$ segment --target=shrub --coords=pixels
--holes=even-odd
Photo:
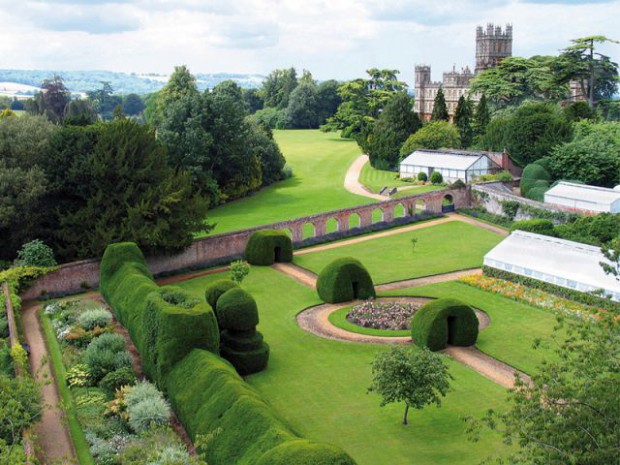
[[[474,345],[477,339],[479,323],[474,310],[466,304],[456,299],[439,299],[426,304],[415,313],[412,320],[412,340],[418,347],[428,347],[431,351],[443,350],[447,344],[457,346],[469,346]]]
[[[87,351],[98,351],[109,350],[114,353],[119,352],[125,350],[125,341],[123,337],[119,334],[112,333],[108,333],[100,336],[93,340],[87,349]]]
[[[90,376],[94,382],[98,382],[107,374],[117,369],[127,366],[131,366],[132,360],[131,356],[125,349],[125,341],[121,335],[108,333],[100,336],[96,338],[89,344],[84,353],[84,361],[87,365]]]
[[[253,388],[242,380],[230,364],[209,352],[202,350],[195,350],[174,367],[167,380],[167,391],[170,399],[191,438],[195,441],[198,435],[206,435],[221,428],[222,434],[215,435],[206,448],[198,451],[205,454],[206,461],[211,464],[258,463],[265,465],[280,456],[284,461],[289,455],[275,452],[281,444],[290,442],[303,443],[292,431],[277,418],[272,410]],[[307,461],[292,461],[287,463],[302,463],[306,465],[337,464],[348,465],[354,462],[338,462],[339,457],[347,457],[344,453],[335,447],[319,444],[315,446],[309,443],[308,448],[312,448],[317,453],[308,455],[313,460]],[[320,447],[325,451],[323,455],[317,454]],[[305,457],[291,455],[290,457]]]
[[[419,172],[417,176],[418,181],[425,182],[428,180],[428,177],[426,173],[424,172]]]
[[[350,301],[356,299],[368,299],[376,296],[373,282],[368,272],[358,260],[350,257],[347,257],[334,260],[330,263],[320,272],[317,282],[317,291],[322,300],[330,303],[334,303]]]
[[[441,184],[443,181],[443,177],[441,173],[436,171],[433,171],[430,176],[430,180],[431,184]]]
[[[244,376],[260,372],[266,369],[268,362],[270,350],[268,345],[263,341],[258,349],[250,350],[236,350],[224,344],[221,349],[221,356],[232,364],[240,375]],[[237,338],[237,346],[240,342],[245,340],[245,338]]]
[[[104,328],[111,323],[112,319],[112,315],[106,310],[102,308],[98,308],[96,309],[86,310],[79,315],[76,321],[77,325],[84,329],[88,331],[92,330],[96,327]]]
[[[100,288],[103,296],[115,311],[119,320],[128,330],[135,344],[142,356],[144,372],[159,383],[163,383],[163,378],[173,365],[183,358],[194,348],[203,348],[216,353],[219,351],[219,330],[213,309],[204,302],[200,302],[188,293],[180,288],[168,286],[160,288],[153,280],[140,249],[134,243],[116,243],[108,246],[102,258]]]
[[[550,236],[556,236],[554,229],[554,225],[552,221],[547,219],[533,219],[529,220],[523,220],[515,222],[511,228],[510,231],[520,230]]]
[[[231,280],[226,279],[222,279],[214,282],[207,286],[205,293],[205,298],[208,304],[215,310],[216,308],[218,299],[227,291],[238,286],[239,285]]]
[[[136,404],[128,406],[128,410],[129,418],[128,422],[130,426],[135,432],[140,433],[144,431],[166,425],[169,422],[171,413],[170,407],[166,401],[160,396],[146,399]]]
[[[129,367],[122,367],[105,375],[99,383],[99,387],[103,388],[110,392],[114,392],[118,389],[123,386],[130,386],[136,383],[136,377],[134,371]]]
[[[271,265],[275,262],[291,262],[293,258],[293,248],[291,239],[284,230],[262,230],[256,232],[251,235],[246,246],[245,253],[245,258],[251,265],[266,266]]]
[[[17,254],[18,256],[18,262],[21,266],[52,267],[58,265],[55,259],[53,250],[41,240],[36,239],[24,244]]]
[[[144,401],[149,399],[158,398],[162,396],[161,392],[158,390],[156,386],[149,382],[139,382],[128,391],[125,396],[125,400],[127,407],[134,406]]]
[[[524,196],[529,198],[529,191],[533,188],[536,181],[546,181],[546,185],[549,186],[552,178],[549,172],[542,166],[544,162],[540,164],[534,163],[527,165],[523,171],[521,178],[520,185],[521,194]],[[543,187],[540,182],[537,186]]]
[[[252,296],[247,292],[240,288],[232,288],[223,294],[217,301],[216,313],[219,326],[221,330],[248,331],[254,330],[259,321],[257,304]]]
[[[248,263],[242,260],[238,260],[230,263],[229,268],[230,270],[231,280],[237,284],[241,284],[250,271],[250,267]]]
[[[301,440],[289,441],[284,443],[263,455],[257,463],[257,465],[278,465],[301,464],[326,465],[356,465],[351,457],[343,451],[334,446],[323,444],[312,443],[306,440]]]

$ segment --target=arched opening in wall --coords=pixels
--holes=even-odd
[[[312,238],[316,236],[316,229],[313,223],[305,223],[303,226],[302,233],[302,237],[303,239]]]
[[[426,209],[426,202],[422,199],[417,199],[416,202],[415,213],[419,214],[420,213],[424,212]]]
[[[448,194],[443,197],[442,204],[442,212],[445,213],[450,212],[454,212],[455,210],[454,201],[452,195]]]
[[[399,203],[394,207],[393,214],[393,218],[402,218],[408,215],[405,207],[401,204]]]
[[[339,223],[337,219],[335,218],[330,218],[326,223],[326,232],[327,234],[337,232],[340,230]]]
[[[360,215],[356,213],[351,213],[353,214],[350,214],[348,219],[349,223],[349,229],[360,228],[361,226],[361,219]]]
[[[372,212],[372,224],[378,223],[384,221],[384,215],[383,210],[379,208],[375,208]]]

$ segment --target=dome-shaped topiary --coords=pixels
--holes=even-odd
[[[327,444],[312,442],[302,439],[284,442],[266,453],[258,460],[257,465],[286,465],[293,464],[316,465],[355,465],[356,462],[345,452],[341,449],[335,446]]]
[[[266,266],[271,265],[275,262],[291,262],[293,259],[293,248],[291,239],[284,230],[263,230],[255,232],[251,235],[246,246],[245,253],[245,259],[252,265]]]
[[[253,331],[259,322],[257,305],[252,295],[242,289],[237,287],[227,291],[218,299],[216,307],[216,314],[219,326],[221,330],[245,331]]]
[[[324,268],[319,274],[316,285],[317,291],[322,300],[329,303],[336,303],[350,301],[356,299],[363,299],[374,298],[376,295],[373,282],[366,268],[356,259],[349,257],[345,257],[333,261]]]
[[[239,286],[231,280],[227,279],[223,279],[214,282],[207,286],[205,293],[205,298],[208,304],[215,310],[216,308],[218,299],[226,292],[231,289]]]
[[[412,319],[412,340],[418,347],[428,347],[431,351],[443,350],[448,344],[456,346],[469,346],[474,345],[477,339],[479,323],[473,308],[459,300],[446,298],[433,301],[426,304],[415,313]]]

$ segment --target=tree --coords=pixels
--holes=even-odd
[[[134,93],[126,95],[123,99],[123,112],[130,116],[136,116],[142,113],[145,107],[144,102],[140,96]]]
[[[109,82],[103,81],[101,83],[101,88],[96,90],[87,92],[87,95],[93,106],[96,110],[103,120],[108,120],[113,118],[113,111],[115,107],[122,104],[122,97],[113,95],[114,90]]]
[[[572,40],[573,45],[563,50],[555,64],[555,70],[558,75],[558,81],[564,83],[572,81],[578,81],[581,91],[581,97],[586,98],[593,109],[600,100],[612,98],[618,89],[618,64],[611,61],[609,57],[594,51],[596,44],[607,43],[619,43],[604,36],[590,36]]]
[[[285,163],[285,159],[273,137],[271,129],[248,118],[248,122],[250,129],[248,142],[251,152],[259,159],[262,177],[262,185],[267,186],[283,178],[283,170]]]
[[[66,106],[70,99],[70,91],[66,88],[63,78],[55,74],[51,79],[45,79],[41,86],[41,92],[35,95],[35,103],[39,114],[47,116],[49,120],[55,123],[62,122]]]
[[[264,81],[261,91],[261,95],[264,102],[264,107],[274,107],[280,109],[286,109],[289,102],[289,97],[298,84],[296,69],[292,68],[286,69],[277,69],[271,72]]]
[[[491,120],[490,112],[487,104],[487,100],[485,94],[482,94],[478,103],[475,110],[473,117],[473,129],[474,137],[477,138],[484,134],[488,125]]]
[[[595,124],[584,122],[578,124],[572,141],[556,146],[551,153],[551,168],[555,179],[562,179],[577,180],[587,184],[605,187],[613,187],[620,183],[620,123],[603,123]]]
[[[18,378],[12,379],[5,375],[0,375],[0,441],[2,441],[10,446],[20,442],[23,434],[24,430],[36,423],[40,418],[42,413],[42,400],[40,390],[36,383],[29,378]]]
[[[54,257],[54,253],[52,249],[42,241],[38,239],[35,239],[23,245],[16,255],[21,266],[52,267],[58,265]]]
[[[397,166],[399,159],[399,150],[409,135],[416,132],[421,126],[420,118],[413,111],[413,101],[405,92],[394,93],[377,120],[368,137],[367,150],[372,166],[385,168]]]
[[[251,115],[263,108],[264,104],[263,100],[260,95],[260,89],[242,89],[242,93],[245,104],[245,108],[247,113]]]
[[[237,260],[230,263],[229,268],[230,270],[231,280],[237,284],[240,285],[245,278],[250,272],[250,265],[245,261],[241,260]]]
[[[301,129],[318,128],[318,91],[316,85],[312,82],[302,82],[290,93],[289,102],[286,111],[287,118],[290,122],[292,128]]]
[[[196,84],[196,80],[184,64],[183,66],[176,66],[167,83],[162,89],[147,100],[145,115],[147,121],[154,126],[159,126],[166,114],[166,109],[171,105],[186,96],[193,97],[199,94]]]
[[[431,117],[431,121],[448,121],[450,119],[444,95],[443,88],[440,86],[435,97],[434,102],[433,109]]]
[[[321,82],[318,87],[317,104],[318,121],[320,125],[324,124],[329,117],[335,114],[341,102],[341,99],[338,93],[339,82],[333,80],[326,80],[328,81]]]
[[[585,464],[592,465],[606,465],[616,462],[620,452],[619,432],[620,428],[620,324],[615,316],[600,313],[598,318],[566,321],[559,327],[566,329],[567,336],[558,346],[556,352],[557,356],[539,366],[533,374],[530,384],[518,379],[515,390],[510,391],[510,409],[504,413],[492,411],[480,421],[469,419],[473,439],[478,440],[480,424],[501,432],[505,443],[518,446],[505,463],[543,465]]]
[[[401,159],[417,149],[432,149],[434,150],[442,148],[461,148],[461,143],[458,131],[453,125],[445,121],[437,121],[425,125],[418,131],[408,137],[400,150]]]
[[[405,402],[403,424],[407,426],[407,420],[409,408],[421,409],[427,405],[435,404],[441,407],[441,397],[444,397],[449,389],[449,381],[454,378],[449,374],[447,365],[443,361],[441,355],[432,352],[426,348],[418,350],[407,347],[395,346],[388,352],[379,352],[372,365],[373,382],[367,391],[377,393],[382,397],[381,406],[396,402]]]
[[[469,98],[467,99],[461,94],[455,111],[454,118],[454,123],[458,130],[461,141],[461,148],[468,148],[471,144],[473,140],[472,113],[472,108],[473,104]]]
[[[67,125],[85,126],[96,123],[98,118],[97,113],[93,107],[92,102],[88,100],[77,99],[69,102],[69,104],[65,107],[65,111],[62,124]]]

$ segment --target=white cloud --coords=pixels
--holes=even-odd
[[[551,54],[568,45],[571,38],[595,34],[615,37],[620,0],[602,2],[559,0],[453,0],[434,2],[425,0],[102,0],[24,1],[0,0],[0,16],[4,19],[0,37],[0,54],[3,68],[84,69],[93,68],[142,72],[169,72],[175,64],[187,64],[193,72],[214,72],[267,73],[275,67],[293,66],[309,69],[319,79],[360,77],[369,67],[386,67],[400,69],[402,79],[412,83],[414,64],[425,63],[432,65],[434,78],[439,78],[442,71],[474,63],[476,25],[491,22],[503,25],[511,22],[514,27],[514,53],[520,55]],[[602,49],[616,61],[620,59],[620,46],[610,46]]]

